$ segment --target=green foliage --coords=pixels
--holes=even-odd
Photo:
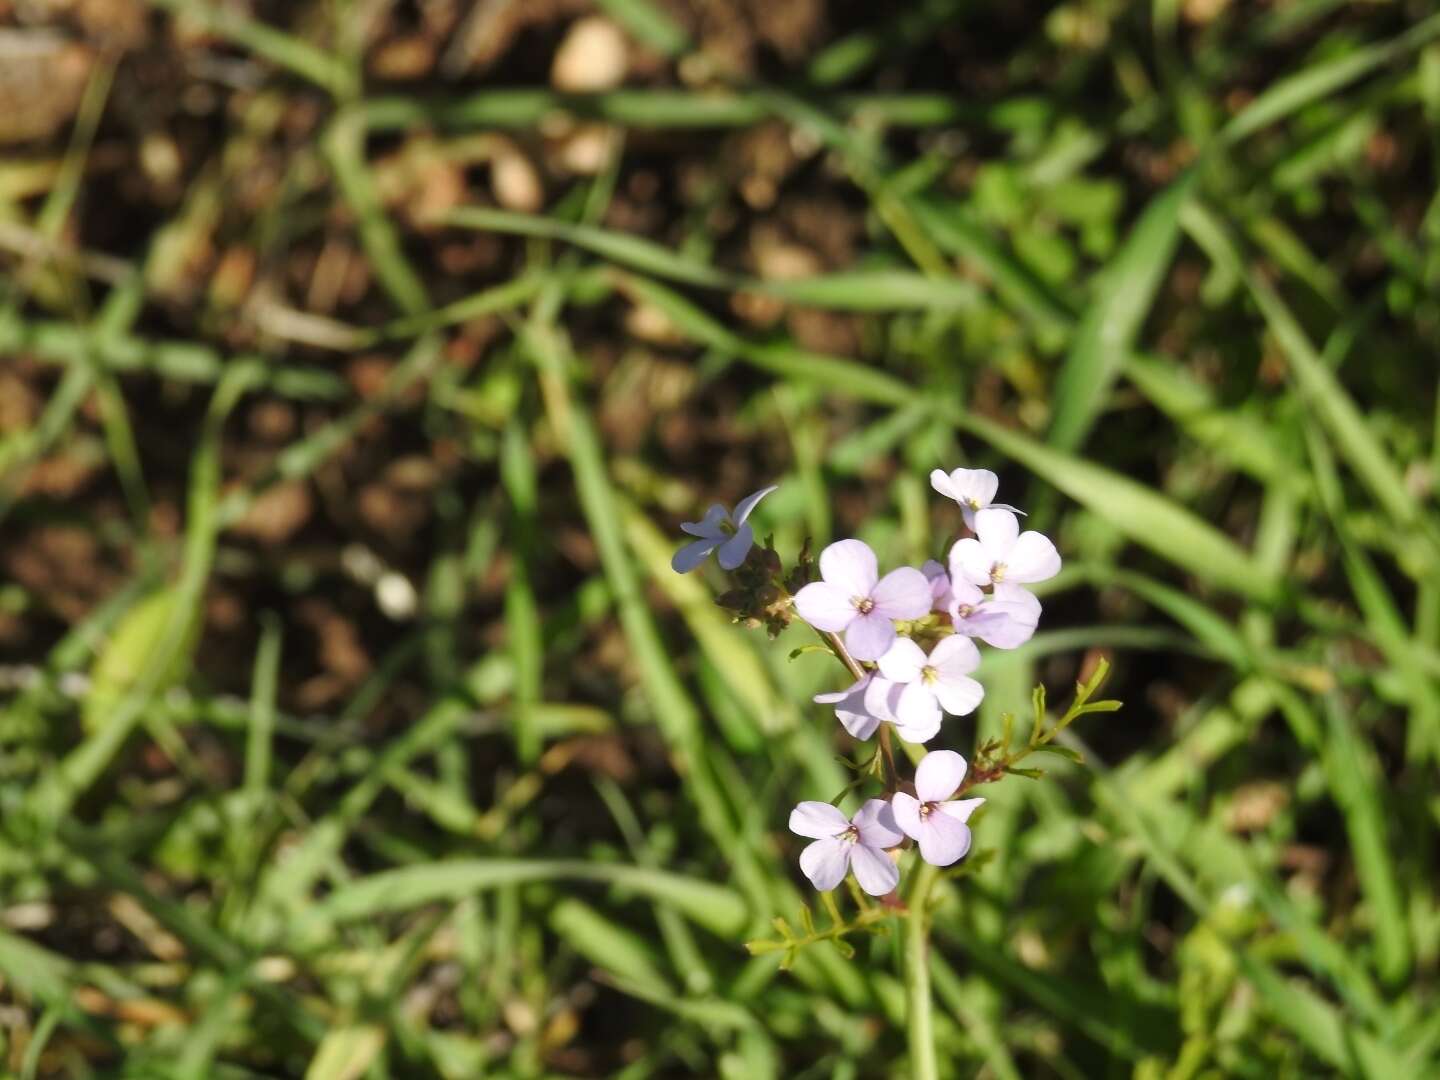
[[[488,5],[153,2],[131,30],[70,4],[62,28],[96,61],[71,126],[4,150],[0,176],[0,966],[4,1076],[854,1076],[1423,1077],[1440,1073],[1440,798],[1440,386],[1440,19],[1424,3],[1119,3],[826,5],[813,40],[763,39],[805,21],[788,6],[603,0],[594,6],[632,37],[625,84],[576,95],[545,85],[543,49],[563,38],[570,11],[515,29],[516,53],[484,61]],[[855,748],[811,697],[841,684],[833,658],[767,591],[669,571],[678,522],[775,481],[754,523],[786,553],[857,534],[889,565],[939,556],[960,520],[924,487],[932,467],[993,467],[1066,556],[1035,640],[985,657],[981,711],[942,729],[985,797],[970,857],[888,902],[810,892],[783,821],[793,801],[871,788],[888,763]],[[538,170],[541,199],[522,210],[491,205],[506,153]],[[266,534],[288,497],[309,507],[303,525]],[[599,133],[616,152],[578,167],[576,145]],[[48,6],[20,4],[24,35]]]

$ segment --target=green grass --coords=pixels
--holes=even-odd
[[[594,95],[551,91],[536,59],[563,27],[542,27],[490,74],[381,82],[366,57],[410,30],[401,5],[236,5],[155,0],[149,29],[200,122],[154,97],[153,51],[106,53],[69,128],[0,157],[0,380],[16,404],[0,401],[0,1070],[14,1076],[623,1077],[1426,1076],[1440,1072],[1440,795],[1440,19],[1420,3],[1024,4],[1017,22],[954,0],[919,0],[860,18],[840,4],[815,42],[726,76],[714,70],[715,29],[647,0],[596,3],[649,52],[644,75]],[[890,564],[938,555],[959,526],[924,478],[962,463],[993,468],[1066,556],[1036,639],[1012,653],[986,652],[980,714],[947,722],[938,744],[972,755],[1045,685],[1059,709],[1102,656],[1123,711],[1082,717],[1044,758],[1045,777],[990,783],[963,872],[906,876],[932,903],[909,918],[880,914],[836,945],[784,824],[793,802],[839,793],[861,753],[809,698],[844,678],[798,626],[771,643],[714,605],[720,573],[672,574],[678,523],[774,481],[755,520],[785,554],[860,535]],[[546,170],[543,210],[495,207],[485,164],[503,135]],[[614,125],[621,153],[593,176],[554,165],[555,140],[580,121]],[[296,487],[309,496],[305,526],[269,543],[244,528]],[[764,272],[765,226],[817,257],[800,277]],[[814,940],[789,957],[745,951],[779,921]],[[765,153],[799,155],[768,203],[757,183]],[[413,164],[461,192],[433,213]],[[253,269],[237,299],[217,277],[223,253]],[[89,471],[71,492],[47,491],[61,466]],[[174,137],[179,174],[156,180],[161,151]]]

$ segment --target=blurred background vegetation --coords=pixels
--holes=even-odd
[[[756,520],[784,552],[860,534],[890,563],[940,554],[959,517],[927,488],[931,467],[987,466],[1067,557],[1034,642],[986,660],[981,714],[948,724],[938,744],[970,754],[1043,681],[1058,706],[1103,655],[1124,711],[1085,719],[1044,780],[991,784],[966,872],[944,886],[935,919],[936,1036],[947,1075],[1167,1078],[1339,1074],[1395,1080],[1439,1071],[1440,419],[1440,20],[1427,0],[1014,0],[298,0],[0,0],[0,1069],[18,1077],[907,1076],[896,934],[804,949],[792,972],[741,947],[809,899],[784,822],[794,800],[834,796],[854,748],[809,694],[840,685],[833,663],[728,624],[706,580],[669,573],[678,522],[776,481]]]

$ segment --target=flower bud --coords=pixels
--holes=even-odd
[[[716,599],[717,604],[726,609],[739,611],[747,607],[747,597],[745,591],[738,589],[733,589],[719,595]]]

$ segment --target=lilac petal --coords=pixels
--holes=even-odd
[[[862,701],[864,694],[873,676],[868,673],[863,677],[843,690],[813,695],[812,702],[819,704],[837,704],[852,696]]]
[[[848,593],[826,582],[813,582],[803,587],[794,597],[795,608],[804,620],[817,629],[829,632],[838,632],[845,629],[859,615]]]
[[[878,566],[875,554],[870,547],[861,541],[852,538],[829,544],[821,553],[819,560],[821,575],[824,581],[844,593],[847,599],[868,597],[878,580]]]
[[[950,484],[955,493],[955,498],[964,505],[968,504],[972,510],[982,509],[990,505],[998,489],[999,478],[995,473],[985,469],[955,469],[949,475]]]
[[[1004,561],[1006,566],[1005,581],[1017,583],[1032,583],[1046,580],[1056,575],[1061,570],[1061,559],[1053,543],[1041,533],[1031,531],[1020,535]]]
[[[966,774],[968,766],[963,756],[956,752],[948,750],[936,750],[928,753],[922,758],[916,769],[915,778],[916,795],[922,802],[940,802],[947,799],[958,789]]]
[[[867,696],[873,677],[868,674],[847,689],[839,692],[816,695],[813,699],[817,704],[835,704],[835,715],[847,732],[857,739],[868,739],[880,724],[880,718],[869,711],[866,705]]]
[[[975,709],[984,698],[984,689],[981,683],[965,675],[942,675],[936,682],[933,688],[935,697],[945,712],[955,716],[966,716]]]
[[[936,492],[948,498],[958,500],[958,496],[951,482],[948,474],[943,470],[937,468],[931,471],[930,480],[932,487]]]
[[[1002,582],[995,585],[991,598],[993,602],[1000,602],[1023,609],[1038,623],[1042,610],[1041,601],[1032,593],[1020,585]]]
[[[899,698],[904,686],[882,676],[873,676],[865,692],[864,708],[867,713],[882,720],[894,721]]]
[[[846,831],[850,825],[849,819],[836,807],[828,803],[810,800],[801,802],[793,809],[789,819],[789,829],[799,835],[815,839],[832,838]]]
[[[728,517],[728,513],[723,505],[714,504],[707,511],[701,521],[682,523],[681,527],[682,531],[694,536],[713,539],[723,538],[725,534],[721,526]]]
[[[953,675],[965,675],[975,670],[980,664],[979,651],[968,637],[953,635],[940,640],[931,651],[927,662],[942,676]]]
[[[975,615],[966,621],[968,627],[964,632],[978,638],[998,649],[1013,649],[1033,638],[1037,623],[1024,609],[1012,604],[991,602],[978,609]]]
[[[969,610],[970,614],[961,614],[958,605],[951,605],[952,623],[956,634],[983,640],[990,644],[996,644],[992,638],[996,635],[1003,636],[1010,632],[1012,622],[1007,612],[997,605],[987,604]],[[1013,646],[1000,645],[996,647],[1004,648]]]
[[[966,527],[973,533],[976,527],[976,511],[967,505],[961,504],[962,519]]]
[[[754,542],[753,528],[748,524],[743,524],[737,530],[734,536],[721,545],[717,556],[720,566],[727,571],[736,569],[744,562]]]
[[[892,797],[892,815],[897,825],[905,835],[918,840],[922,823],[920,816],[921,802],[914,797],[904,792],[896,792]]]
[[[948,866],[962,858],[970,850],[972,839],[970,828],[947,815],[939,813],[931,813],[922,824],[921,834],[918,838],[921,857],[927,862],[937,866]]]
[[[896,712],[896,724],[921,729],[939,723],[940,706],[931,687],[924,682],[919,680],[906,684],[900,696]]]
[[[868,895],[883,896],[893,891],[898,884],[899,872],[894,862],[881,850],[863,845],[855,845],[851,851],[851,867],[860,886]]]
[[[986,800],[982,797],[942,802],[935,809],[963,823],[967,823],[971,816]]]
[[[933,593],[930,583],[920,571],[911,567],[900,567],[886,575],[873,588],[870,595],[874,603],[874,612],[891,619],[918,619],[929,613],[933,602]]]
[[[848,650],[854,659],[871,661],[876,660],[888,650],[896,635],[892,620],[873,609],[870,613],[856,617],[846,628],[845,641]]]
[[[930,716],[913,723],[907,723],[896,720],[895,730],[900,739],[908,743],[923,745],[935,737],[940,731],[943,714],[937,707]]]
[[[997,648],[1008,649],[1021,645],[1033,636],[1041,614],[1041,602],[1027,590],[1018,585],[1002,582],[996,584],[992,595],[975,613],[980,618],[975,629],[969,632]]]
[[[943,565],[936,560],[926,560],[921,569],[931,586],[932,610],[945,611],[949,609],[953,598],[953,591],[948,573]]]
[[[994,509],[985,509],[976,513],[975,529],[979,542],[992,561],[1005,561],[1019,534],[1018,518],[1009,511]]]
[[[685,545],[674,554],[671,564],[674,571],[681,573],[686,573],[696,568],[720,542],[718,539],[704,538]]]
[[[777,490],[778,485],[770,485],[748,496],[736,505],[732,518],[733,522],[737,527],[744,524],[757,504],[771,492]]]
[[[890,803],[885,800],[876,798],[865,801],[850,821],[858,831],[861,844],[874,847],[885,848],[899,844],[903,839],[903,835],[896,825]]]
[[[995,561],[977,539],[965,538],[956,542],[949,553],[949,563],[953,589],[955,583],[964,581],[976,586],[990,585],[992,567]]]
[[[832,890],[842,882],[848,869],[852,851],[857,850],[854,846],[840,839],[831,838],[818,840],[808,845],[802,852],[799,860],[802,871],[818,891]]]
[[[880,726],[881,718],[869,713],[837,708],[835,715],[849,735],[860,741],[868,740]]]
[[[909,683],[919,678],[921,671],[926,664],[927,658],[922,648],[913,639],[906,637],[897,637],[889,648],[878,660],[879,669],[885,678],[898,683]]]

